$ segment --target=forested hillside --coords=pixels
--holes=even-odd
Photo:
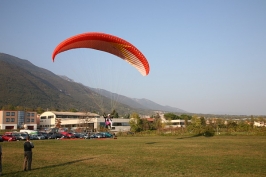
[[[34,108],[40,107],[44,109],[57,110],[66,110],[75,109],[81,111],[101,112],[101,109],[95,103],[97,100],[97,93],[93,92],[89,88],[75,82],[68,81],[45,69],[36,66],[26,60],[23,60],[6,54],[0,53],[0,77],[1,81],[0,98],[0,107],[10,104],[16,106],[20,106]],[[135,110],[126,105],[119,104],[117,111],[121,114],[133,111]],[[103,103],[104,110],[109,111],[111,108],[107,103],[109,99],[105,97]]]

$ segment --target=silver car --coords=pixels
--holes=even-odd
[[[38,136],[35,134],[31,134],[30,136],[30,140],[39,140]]]
[[[40,141],[41,140],[45,139],[45,136],[44,136],[40,134],[38,134],[37,137]]]
[[[11,134],[16,137],[16,139],[20,141],[21,140],[26,140],[26,139],[28,135],[24,133],[18,133],[16,132]]]

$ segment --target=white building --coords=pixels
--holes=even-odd
[[[85,128],[88,130],[93,131],[97,131],[104,127],[105,127],[105,119],[97,114],[88,112],[87,113],[81,112],[62,112],[50,111],[46,111],[40,115],[40,120],[39,129],[48,129],[55,128],[58,121],[62,122],[60,124],[62,128],[66,128],[69,129],[74,130],[78,128]],[[129,119],[113,118],[112,121],[112,126],[111,131],[117,132],[120,131],[128,131],[130,130]]]
[[[265,125],[265,123],[263,122],[257,122],[255,120],[253,126],[260,127],[264,127]]]
[[[165,126],[166,128],[171,126],[172,127],[174,128],[179,127],[185,127],[185,120],[177,119],[179,120],[167,120],[164,118],[164,114],[163,113],[160,117],[162,122],[163,123],[167,126]],[[188,122],[191,122],[191,120],[188,120]]]
[[[170,126],[174,128],[179,127],[185,127],[185,120],[181,120],[180,119],[176,120],[172,120],[164,122],[166,125],[166,127],[170,127]],[[187,121],[190,122],[190,121],[191,120]]]

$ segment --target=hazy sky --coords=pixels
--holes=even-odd
[[[130,1],[125,0],[107,1],[70,0],[58,1],[51,0],[41,1],[30,0],[26,1],[10,0],[0,2],[0,52],[10,54],[20,58],[28,60],[37,66],[49,70],[58,75],[65,75],[72,79],[85,85],[103,88],[133,98],[145,98],[160,104],[179,108],[192,113],[210,113],[231,114],[266,115],[266,0],[204,0],[200,1],[196,0],[148,0],[144,1],[140,0]],[[54,49],[60,42],[67,38],[77,34],[94,31],[107,33],[123,38],[137,47],[148,59],[150,66],[150,74],[144,77],[133,67],[116,57],[102,52],[88,49],[72,50],[59,54],[53,64],[51,56]]]

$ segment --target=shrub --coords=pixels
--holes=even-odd
[[[210,126],[206,126],[206,129],[204,134],[207,138],[208,137],[214,136],[215,132],[214,128]]]

